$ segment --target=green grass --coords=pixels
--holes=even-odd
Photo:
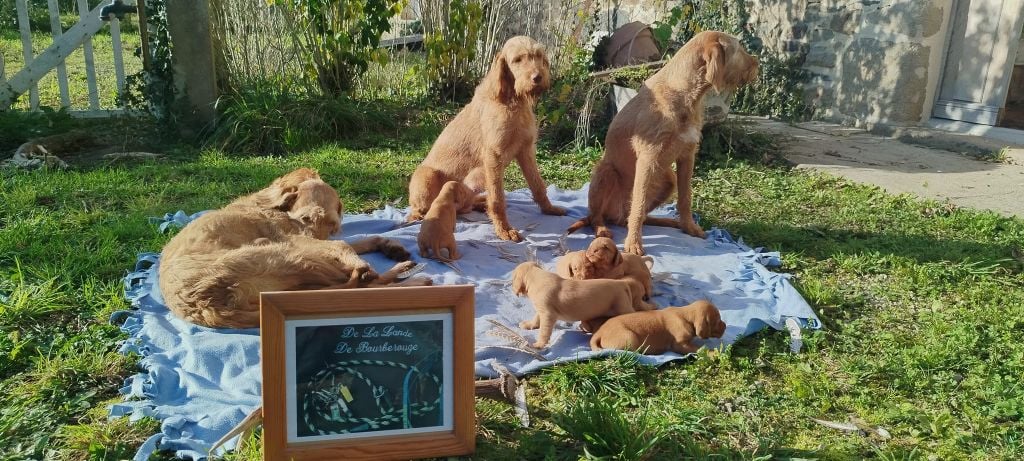
[[[695,187],[695,202],[705,227],[721,226],[752,244],[783,252],[783,268],[821,316],[825,328],[805,335],[805,351],[789,355],[787,334],[771,331],[748,337],[726,350],[701,352],[696,359],[652,369],[621,358],[558,366],[528,378],[533,426],[522,429],[510,405],[478,400],[478,459],[576,459],[590,456],[608,459],[1024,459],[1024,283],[1019,248],[1024,240],[1023,221],[887,193],[831,177],[762,164],[772,140],[732,128],[708,134]],[[367,211],[404,198],[407,177],[437,135],[446,113],[427,112],[415,118],[419,123],[278,156],[239,156],[214,150],[170,149],[166,160],[112,165],[88,165],[64,172],[0,170],[0,459],[118,460],[128,456],[156,426],[154,422],[107,421],[104,414],[125,377],[134,371],[135,358],[119,356],[115,344],[123,335],[105,322],[110,312],[127,307],[121,292],[121,277],[140,251],[158,251],[167,240],[145,218],[180,209],[190,212],[216,207],[298,165],[315,167],[340,191],[349,212]],[[562,187],[580,187],[601,151],[541,152],[544,177]],[[852,415],[892,433],[887,441],[819,426],[811,418],[844,421]],[[228,459],[253,459],[259,450],[251,448]],[[513,172],[508,187],[524,187],[520,174]]]

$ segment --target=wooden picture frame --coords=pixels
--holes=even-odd
[[[474,384],[474,291],[471,285],[274,292],[261,293],[261,343],[263,386],[263,436],[264,460],[379,460],[468,455],[475,450]]]

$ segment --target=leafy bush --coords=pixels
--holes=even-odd
[[[483,16],[483,10],[478,0],[453,0],[447,3],[447,15],[444,7],[439,4],[429,6],[435,9],[433,21],[428,21],[424,38],[424,45],[427,55],[425,71],[433,93],[443,100],[459,100],[469,95],[474,87],[475,77],[472,72],[472,63],[476,58],[478,38]]]
[[[304,50],[300,55],[307,61],[305,65],[308,76],[319,84],[319,88],[327,95],[338,96],[348,93],[357,77],[366,71],[370,63],[381,63],[387,59],[386,51],[378,47],[382,34],[390,29],[390,18],[400,13],[408,0],[276,0],[277,5],[284,7],[287,16],[292,24],[292,30],[300,36],[299,43]]]
[[[609,121],[606,106],[603,102],[609,91],[608,85],[604,82],[592,80],[589,75],[592,65],[592,51],[570,44],[564,52],[572,54],[569,66],[553,78],[552,87],[544,95],[538,103],[537,114],[541,132],[542,142],[552,149],[559,149],[571,142],[575,142],[577,148],[590,145],[594,142],[602,140]]]

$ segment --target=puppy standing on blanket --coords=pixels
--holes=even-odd
[[[648,355],[656,355],[671,351],[681,354],[695,353],[699,347],[691,342],[696,338],[722,338],[726,325],[721,319],[719,310],[708,301],[702,300],[683,307],[669,307],[662,310],[639,312],[613,317],[601,323],[591,338],[590,345],[592,350],[613,349],[639,351]]]
[[[704,237],[704,232],[693,220],[691,210],[691,182],[696,154],[700,143],[704,109],[703,96],[711,89],[720,92],[732,90],[754,80],[758,71],[758,61],[747,53],[735,37],[717,31],[705,31],[693,36],[661,70],[644,82],[637,95],[614,118],[605,137],[606,153],[593,169],[589,194],[589,216],[570,226],[569,233],[590,224],[597,236],[612,237],[605,221],[627,226],[628,232],[624,244],[625,253],[643,255],[642,228],[644,224],[679,228],[691,236]],[[677,193],[678,219],[647,217],[649,213],[670,198],[673,192]]]
[[[422,163],[417,167],[410,180],[409,189],[410,213],[406,221],[417,221],[425,215],[444,184],[450,181],[462,182],[475,194],[459,206],[460,213],[468,212],[475,204],[477,194],[486,191],[486,208],[499,238],[519,242],[523,239],[507,219],[504,186],[504,172],[513,160],[517,162],[537,204],[546,215],[565,215],[565,210],[551,204],[546,194],[546,186],[540,174],[536,159],[537,124],[534,109],[537,98],[550,86],[549,65],[543,45],[525,36],[518,36],[508,40],[494,59],[489,71],[476,89],[472,100],[445,128]]]
[[[547,346],[555,323],[559,320],[571,322],[634,312],[634,288],[632,283],[626,281],[601,279],[580,281],[563,279],[556,274],[546,271],[537,262],[523,262],[513,271],[512,282],[513,292],[518,296],[526,295],[531,301],[536,312],[532,319],[520,323],[521,328],[531,330],[540,328],[537,341],[531,345],[538,350]]]
[[[460,258],[454,234],[456,219],[457,205],[473,193],[462,184],[456,181],[449,181],[443,187],[424,218],[417,239],[420,256],[427,257],[433,252],[433,258],[447,262]],[[447,250],[447,257],[441,253],[442,248]]]

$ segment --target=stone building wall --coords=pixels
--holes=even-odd
[[[942,70],[951,6],[950,0],[748,0],[746,4],[751,25],[766,47],[803,56],[805,69],[811,73],[811,79],[805,86],[807,102],[815,109],[815,117],[861,126],[886,125],[916,125],[929,119]]]

